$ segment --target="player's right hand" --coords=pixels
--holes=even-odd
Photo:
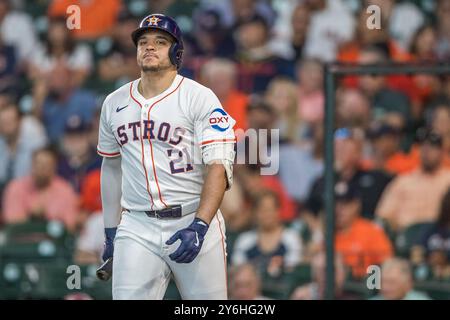
[[[104,249],[102,257],[103,261],[106,261],[108,258],[113,257],[114,247],[114,241],[117,229],[116,227],[114,228],[105,228],[105,238]]]

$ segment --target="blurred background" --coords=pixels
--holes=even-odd
[[[237,123],[235,128],[280,129],[279,173],[274,176],[260,176],[261,165],[236,165],[234,187],[226,193],[221,209],[226,219],[229,287],[230,299],[323,299],[325,284],[323,189],[323,125],[324,109],[323,64],[336,61],[363,64],[392,62],[423,63],[450,62],[450,0],[175,0],[0,0],[0,299],[111,299],[111,282],[102,283],[94,277],[103,247],[103,228],[100,193],[100,158],[96,153],[99,112],[105,96],[122,85],[139,77],[131,34],[143,17],[150,13],[164,13],[175,18],[184,32],[185,53],[181,73],[211,88]],[[336,94],[335,172],[336,178],[336,237],[335,241],[336,299],[450,299],[450,75],[417,75],[341,77]],[[81,8],[81,29],[69,30],[66,26],[66,8],[74,3]],[[381,6],[381,29],[368,30],[366,7],[372,4]],[[67,267],[73,263],[81,267],[81,289],[67,289]],[[369,289],[367,268],[372,265],[381,266],[381,289]],[[166,294],[166,299],[180,299],[173,281]]]

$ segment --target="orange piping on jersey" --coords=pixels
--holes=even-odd
[[[201,145],[210,144],[210,143],[219,142],[236,142],[236,138],[232,138],[234,139],[223,139],[209,140],[202,142]]]
[[[155,177],[155,181],[157,185],[159,197],[161,202],[166,206],[164,207],[168,207],[168,205],[163,201],[157,176],[154,161],[153,148],[151,140],[149,134],[148,140],[150,144],[150,146],[152,161],[153,172]],[[148,120],[150,123],[150,113],[152,109],[156,104],[172,94],[173,93],[178,89],[185,78],[183,77],[180,82],[175,89],[160,99],[153,103],[150,107],[148,111]]]
[[[101,151],[97,149],[97,153],[102,156],[109,157],[115,157],[120,155],[120,152],[112,153],[106,153]]]
[[[225,282],[227,295],[228,297],[228,288],[227,284],[228,278],[227,273],[227,269],[226,254],[224,242],[224,236],[222,230],[220,220],[218,219],[217,212],[215,216],[219,224],[219,229],[221,236],[222,248],[224,259],[225,277]]]
[[[151,210],[153,210],[154,205],[154,201],[150,191],[150,186],[149,186],[147,170],[145,166],[144,151],[143,141],[142,134],[142,122],[141,120],[140,131],[141,151],[142,157],[141,159],[142,165],[144,169],[146,180],[146,185],[147,191],[150,197],[152,202],[152,206]],[[130,95],[133,100],[138,104],[141,109],[142,109],[142,106],[139,101],[134,98],[132,94],[132,91],[133,83],[131,83],[130,90]]]

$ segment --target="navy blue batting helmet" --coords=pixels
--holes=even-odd
[[[181,31],[175,20],[170,17],[166,16],[162,14],[152,14],[145,17],[140,23],[139,27],[133,31],[131,36],[133,41],[136,46],[139,38],[144,32],[150,29],[158,29],[166,32],[170,34],[175,40],[175,41],[171,46],[169,50],[169,56],[171,63],[175,65],[178,69],[180,66],[182,61],[183,49],[184,49],[183,44]]]

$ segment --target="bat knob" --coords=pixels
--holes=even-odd
[[[97,278],[103,281],[107,281],[111,278],[112,274],[112,265],[113,259],[112,257],[108,259],[96,270],[96,274]]]

